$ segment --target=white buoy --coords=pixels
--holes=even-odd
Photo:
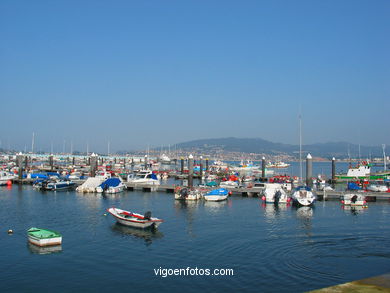
[[[13,230],[11,229],[10,229],[6,232],[9,234],[13,234]]]

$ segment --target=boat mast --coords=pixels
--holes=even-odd
[[[384,165],[384,171],[386,171],[386,166],[387,168],[386,163],[386,158],[385,149],[386,145],[384,144],[382,144],[383,153]]]
[[[303,180],[302,165],[302,121],[301,112],[299,115],[299,142],[300,148],[299,152],[300,168],[300,179],[298,179],[302,182],[301,180]]]
[[[32,136],[32,143],[31,152],[34,153],[34,146],[35,138],[35,134],[33,131]]]

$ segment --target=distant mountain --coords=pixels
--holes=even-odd
[[[195,150],[205,152],[223,151],[249,153],[261,153],[273,155],[282,154],[292,155],[297,157],[299,152],[299,145],[295,145],[271,142],[260,138],[239,138],[230,137],[226,138],[201,139],[176,144],[176,148],[190,151]],[[357,158],[359,154],[359,146],[345,142],[330,142],[328,143],[322,143],[303,145],[302,149],[304,153],[310,153],[314,156],[318,157],[331,158],[331,157],[344,158],[348,157],[348,149],[352,158]],[[367,146],[360,146],[360,153],[362,158],[367,158],[370,154],[373,156],[381,156],[381,146],[375,146],[371,147]]]

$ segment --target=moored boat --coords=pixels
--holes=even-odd
[[[46,180],[40,180],[35,184],[34,185],[35,188],[45,191],[63,191],[72,190],[74,189],[76,185],[73,181],[65,179],[50,179]]]
[[[178,200],[188,200],[193,201],[198,200],[202,198],[202,192],[198,189],[192,189],[185,187],[181,187],[177,186],[175,190],[175,199]]]
[[[291,200],[288,196],[285,190],[283,189],[281,184],[276,183],[270,184],[265,184],[264,183],[265,187],[264,193],[261,199],[267,203],[279,204],[280,203],[287,203]]]
[[[204,199],[208,201],[222,201],[227,199],[229,195],[229,191],[228,190],[223,188],[218,188],[220,189],[216,189],[212,190],[204,195]]]
[[[46,229],[31,227],[27,232],[28,237],[28,241],[33,244],[39,246],[45,246],[60,245],[62,242],[62,235],[55,231]]]
[[[294,204],[298,206],[308,206],[313,205],[316,199],[316,195],[315,194],[310,187],[306,186],[297,186],[299,187],[295,188],[293,192],[291,197]]]
[[[109,178],[106,180],[96,188],[96,192],[101,193],[108,193],[112,194],[122,192],[124,189],[125,191],[126,185],[119,179],[121,178]]]
[[[151,212],[149,211],[147,212],[143,215],[137,213],[133,213],[128,211],[112,207],[106,210],[115,218],[118,223],[127,226],[144,229],[147,228],[157,228],[163,221],[162,219],[154,218],[156,217],[151,217]]]
[[[16,176],[14,174],[3,171],[1,171],[0,174],[0,185],[5,185],[9,183],[7,182],[16,178]]]
[[[350,193],[343,195],[341,198],[341,202],[343,205],[354,206],[367,206],[366,203],[368,202],[366,202],[364,194],[354,193]]]

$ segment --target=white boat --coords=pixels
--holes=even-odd
[[[62,242],[62,235],[59,233],[55,231],[46,229],[36,228],[30,228],[27,232],[28,237],[28,241],[33,244],[39,246],[45,246],[60,245]]]
[[[283,203],[287,203],[291,200],[288,196],[285,190],[283,189],[281,184],[276,183],[270,184],[268,183],[263,185],[265,185],[265,191],[264,189],[262,200],[266,202],[267,203],[272,203],[276,204]]]
[[[366,189],[368,190],[366,191],[379,192],[386,192],[388,191],[388,187],[386,185],[377,183],[372,183],[368,185]]]
[[[164,220],[152,217],[151,216],[151,212],[149,211],[147,212],[143,215],[136,213],[134,213],[113,207],[106,210],[115,218],[118,223],[123,225],[132,227],[145,229],[146,228],[157,228],[163,221]]]
[[[287,168],[291,165],[284,162],[280,161],[274,163],[270,162],[266,165],[266,168],[279,168],[277,169]]]
[[[212,190],[204,195],[204,199],[207,201],[222,201],[227,199],[229,195],[229,191],[228,190],[223,188],[219,188],[219,189]]]
[[[185,200],[194,201],[198,200],[202,198],[203,194],[199,189],[190,189],[186,187],[177,187],[175,190],[175,199],[178,200]]]
[[[341,202],[343,205],[354,206],[366,206],[367,201],[366,203],[365,197],[363,194],[355,193],[350,193],[346,194],[341,197]]]
[[[145,171],[140,171],[135,174],[129,174],[127,178],[127,182],[135,184],[144,185],[152,185],[152,186],[156,185],[160,185],[160,182],[157,177],[152,171],[148,170],[143,170]]]
[[[297,205],[298,206],[308,206],[313,205],[316,199],[316,195],[315,194],[310,187],[306,186],[300,186],[295,189],[294,190],[291,197],[292,197],[293,204]]]
[[[239,186],[238,182],[237,181],[233,181],[229,180],[227,181],[221,181],[219,185],[222,188],[238,188]]]
[[[91,193],[96,192],[96,188],[103,183],[103,179],[94,177],[89,177],[84,183],[76,188],[77,193],[78,192],[85,193]]]
[[[33,187],[40,190],[47,191],[62,191],[73,190],[76,186],[76,185],[73,181],[65,179],[61,179],[57,177],[51,177],[51,179],[44,180],[42,181],[38,181]]]
[[[356,167],[353,167],[349,168],[346,175],[340,174],[342,175],[336,175],[336,178],[341,179],[355,179],[355,178],[359,179],[363,179],[370,176],[371,172],[371,167],[369,163],[367,162],[362,162],[362,164],[360,164]]]
[[[171,163],[171,159],[165,154],[163,154],[159,157],[159,161],[163,164],[169,164]]]
[[[120,178],[109,178],[106,180],[96,188],[96,192],[101,193],[112,194],[121,192],[125,190],[126,189],[126,185],[122,182]]]
[[[0,185],[5,185],[9,182],[8,181],[12,180],[16,178],[16,174],[15,176],[14,174],[3,171],[1,171],[0,174]]]

